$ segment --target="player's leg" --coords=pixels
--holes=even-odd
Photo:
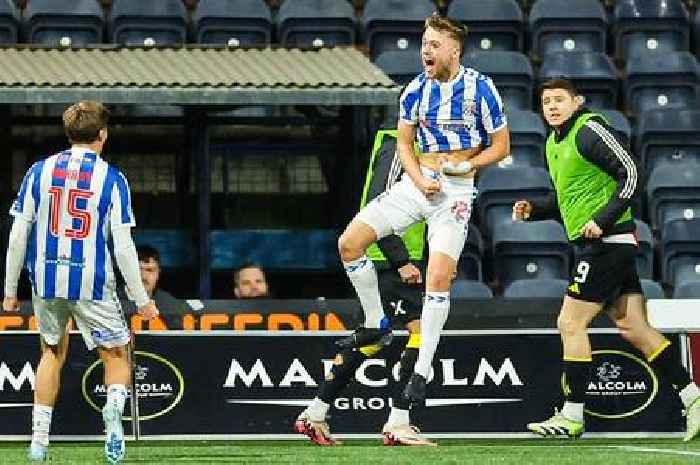
[[[360,211],[348,226],[339,239],[338,244],[340,256],[345,270],[357,294],[364,312],[365,320],[362,328],[355,332],[351,338],[341,342],[341,347],[358,347],[374,343],[385,337],[389,329],[381,326],[384,316],[379,289],[377,273],[372,262],[365,253],[369,245],[389,234],[401,231],[420,220],[420,199],[416,200],[416,193],[420,195],[410,179],[406,179],[396,184],[387,192],[373,200]],[[384,339],[386,345],[391,339]]]
[[[395,386],[392,401],[392,406],[389,417],[382,430],[383,436],[383,444],[388,446],[409,445],[421,445],[432,446],[437,445],[421,435],[419,430],[410,422],[410,401],[403,396],[403,391],[413,372],[418,355],[420,344],[420,320],[416,319],[409,322],[406,326],[409,332],[409,338],[400,358],[399,379]]]
[[[69,319],[70,311],[65,301],[47,300],[34,296],[33,301],[34,310],[41,337],[41,357],[37,367],[35,383],[34,403],[32,417],[32,440],[29,451],[30,460],[46,461],[49,442],[49,435],[53,410],[60,387],[61,373],[66,357],[68,346],[67,324]]]
[[[654,370],[667,380],[677,391],[686,410],[686,434],[683,440],[688,441],[700,434],[700,389],[691,379],[686,369],[679,363],[673,360],[673,350],[679,350],[673,344],[654,328],[649,325],[647,315],[646,300],[639,289],[635,292],[629,292],[622,295],[611,309],[609,315],[620,330],[623,337],[643,353]]]
[[[96,348],[104,366],[104,381],[107,392],[107,398],[102,413],[105,429],[105,445],[104,450],[106,459],[111,463],[119,463],[124,457],[126,452],[122,422],[123,412],[127,397],[127,387],[130,382],[131,371],[128,356],[127,346],[130,337],[119,302],[115,299],[100,301],[78,301],[73,315],[77,325],[89,350]]]

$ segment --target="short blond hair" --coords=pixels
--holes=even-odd
[[[64,111],[62,119],[63,119],[64,131],[70,142],[75,143],[91,143],[97,140],[100,130],[107,127],[110,114],[109,110],[100,102],[89,100],[84,100],[73,104]]]
[[[458,42],[460,47],[460,58],[464,52],[464,44],[467,34],[467,27],[457,20],[447,17],[439,15],[436,13],[426,18],[424,25],[424,30],[430,27],[435,30],[446,33],[452,38]]]

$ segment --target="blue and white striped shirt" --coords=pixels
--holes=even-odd
[[[409,124],[417,125],[417,135],[423,152],[441,152],[474,148],[487,144],[488,135],[504,127],[507,123],[501,98],[491,79],[473,69],[461,66],[456,78],[446,82],[430,79],[423,72],[409,83],[403,93],[400,100],[399,119]]]
[[[113,294],[116,285],[111,255],[107,247],[112,229],[123,226],[130,227],[135,225],[127,180],[119,170],[111,166],[95,153],[83,148],[74,147],[35,163],[26,173],[17,197],[10,210],[10,214],[33,223],[27,246],[26,263],[34,293],[43,298],[64,298],[70,300],[103,300]]]

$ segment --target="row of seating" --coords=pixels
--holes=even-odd
[[[688,52],[646,52],[628,61],[624,71],[625,78],[620,80],[613,62],[607,55],[597,52],[563,52],[546,55],[536,74],[529,58],[523,53],[504,51],[474,52],[463,55],[462,64],[471,67],[492,78],[508,108],[529,110],[539,108],[539,102],[533,100],[537,84],[554,77],[567,76],[573,81],[590,106],[600,108],[617,109],[621,89],[625,109],[629,114],[636,115],[652,109],[667,108],[696,108],[700,102],[698,93],[700,88],[700,67],[695,57]],[[412,51],[388,51],[380,54],[374,63],[397,83],[405,85],[423,70],[419,54]]]
[[[452,0],[447,9],[448,15],[461,21],[470,28],[466,49],[525,51],[526,31],[530,41],[529,48],[537,57],[560,51],[607,51],[607,24],[612,23],[616,58],[624,60],[641,52],[652,50],[665,52],[689,50],[691,22],[688,11],[680,0],[619,0],[610,19],[599,0],[537,0],[532,6],[527,21],[516,0],[490,0],[476,3],[472,0]],[[65,37],[75,46],[105,42],[140,45],[148,38],[159,46],[187,43],[188,13],[181,0],[142,1],[138,0],[114,0],[107,18],[97,0],[30,0],[22,15],[10,0],[4,0],[0,5],[3,32],[0,39],[4,43],[17,43],[22,23],[26,42],[56,45]],[[284,0],[275,17],[263,0],[199,0],[192,17],[195,43],[226,44],[245,47],[271,43],[274,25],[277,29],[277,41],[284,46],[326,46],[355,44],[358,38],[358,25],[352,5],[345,0]],[[360,23],[372,58],[387,50],[419,49],[424,18],[437,10],[432,0],[366,0]],[[695,17],[696,44],[700,48],[700,12]],[[108,27],[107,38],[103,34],[105,21]]]

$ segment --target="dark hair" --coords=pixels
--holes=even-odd
[[[260,270],[264,274],[265,273],[263,268],[261,265],[254,263],[250,262],[246,263],[235,270],[233,276],[234,283],[234,287],[239,287],[240,279],[240,274],[242,270],[251,268]]]
[[[441,32],[446,32],[455,40],[460,44],[460,58],[464,52],[464,44],[467,34],[467,28],[460,21],[444,16],[440,16],[437,12],[426,18],[424,25],[424,30],[430,27],[431,28]]]
[[[572,81],[563,77],[549,79],[541,84],[540,89],[539,95],[541,96],[545,90],[562,89],[566,90],[570,95],[575,96],[579,95],[579,93]]]
[[[152,259],[160,265],[160,255],[157,249],[149,245],[138,245],[136,249],[139,261],[148,262]]]
[[[110,114],[109,110],[100,102],[88,100],[84,100],[76,103],[67,108],[64,112],[62,117],[65,133],[71,143],[91,143],[97,140],[99,135],[100,130],[107,127]]]

